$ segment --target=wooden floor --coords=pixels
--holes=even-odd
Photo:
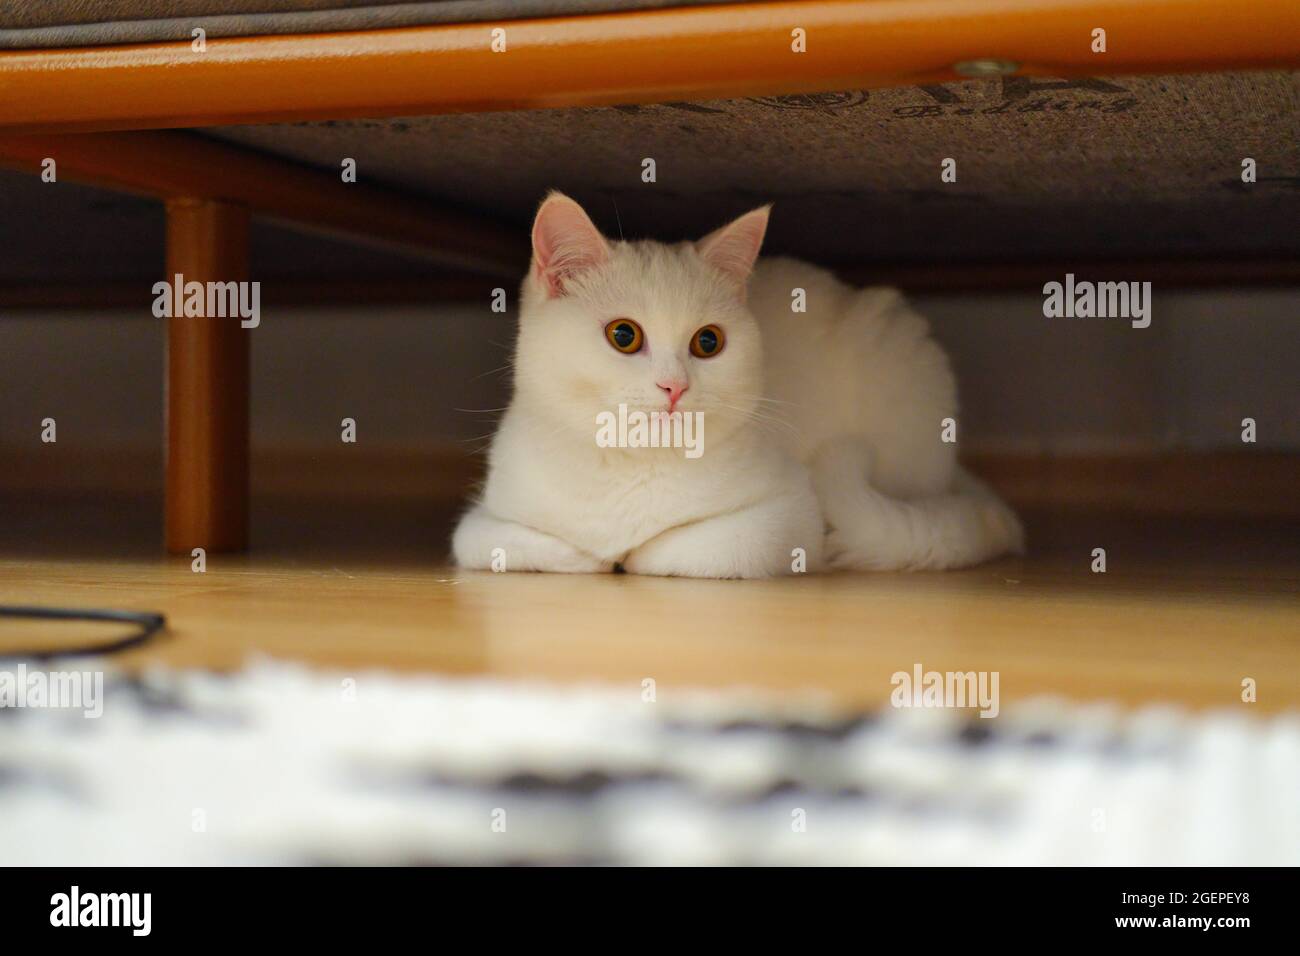
[[[117,657],[124,667],[157,664],[229,669],[255,653],[353,670],[383,668],[528,678],[617,681],[633,687],[652,677],[661,696],[691,685],[821,689],[846,706],[885,702],[896,670],[998,670],[1003,703],[1048,692],[1089,699],[1239,707],[1242,679],[1257,681],[1260,712],[1300,707],[1300,525],[1242,518],[1198,519],[1084,512],[1027,514],[1032,553],[960,573],[843,574],[765,582],[723,582],[600,576],[462,573],[445,565],[450,512],[433,506],[258,503],[254,515],[254,550],[246,556],[210,555],[206,574],[192,573],[188,559],[162,557],[158,501],[147,499],[0,499],[0,602],[158,610],[168,615],[169,631],[147,647]],[[51,646],[109,634],[101,626],[0,622],[0,654],[19,647]],[[1096,546],[1107,549],[1107,573],[1089,570]]]

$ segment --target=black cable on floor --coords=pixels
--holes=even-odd
[[[89,609],[0,605],[0,617],[46,620],[111,622],[136,625],[137,630],[123,637],[100,644],[12,651],[0,647],[0,659],[48,660],[61,657],[112,654],[143,644],[166,627],[165,615],[149,612],[139,612],[108,609]]]

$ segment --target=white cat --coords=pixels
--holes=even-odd
[[[758,208],[693,244],[606,241],[577,202],[553,192],[540,207],[532,231],[533,261],[522,291],[513,398],[492,443],[486,487],[453,534],[454,557],[464,568],[605,573],[620,565],[630,573],[723,578],[759,578],[817,569],[931,569],[967,566],[1022,547],[1022,529],[1010,508],[956,465],[954,444],[941,440],[944,419],[956,417],[956,384],[945,354],[896,290],[849,288],[825,270],[790,259],[757,260],[770,209]],[[702,455],[688,458],[681,447],[600,447],[597,426],[622,406],[629,412],[703,414]],[[806,313],[792,310],[796,288],[804,290]]]

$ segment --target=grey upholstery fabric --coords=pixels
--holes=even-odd
[[[674,104],[215,128],[201,133],[337,172],[342,157],[356,158],[360,181],[387,184],[516,224],[524,244],[528,220],[546,190],[560,187],[584,203],[609,235],[693,238],[757,204],[776,201],[767,249],[833,265],[1111,259],[1133,257],[1298,257],[1300,249],[1300,73],[1274,72],[1064,81],[1005,79],[877,91]],[[0,279],[148,277],[161,268],[161,213],[154,204],[62,183],[56,189],[30,176],[0,174]],[[260,274],[355,275],[413,268],[363,250],[278,240],[261,245]],[[1241,164],[1246,157],[1257,163],[1257,182],[1242,183]],[[957,160],[957,182],[940,181],[944,158]],[[642,182],[642,161],[656,159],[656,182]]]
[[[0,0],[0,26],[22,28],[134,20],[185,18],[223,14],[236,15],[347,8],[352,7],[392,5],[403,0],[38,0]]]
[[[546,189],[561,188],[586,204],[600,225],[612,234],[688,239],[758,204],[775,201],[769,248],[832,263],[1088,257],[1300,254],[1300,73],[1275,72],[1059,81],[1017,78],[809,96],[783,96],[710,102],[231,127],[207,133],[315,165],[337,169],[341,156],[355,157],[362,176],[525,223]],[[1256,160],[1258,182],[1242,183],[1244,158]],[[941,162],[956,160],[957,182],[941,182]],[[656,161],[656,182],[642,182],[642,162]]]
[[[37,4],[27,0],[0,0],[0,49],[49,48],[179,40],[190,40],[193,28],[202,27],[208,37],[221,37],[364,30],[444,23],[477,22],[729,2],[725,0],[427,0],[413,3],[402,0],[46,0]]]
[[[406,0],[39,0],[0,0],[0,25],[19,28],[135,20],[190,18],[201,16],[282,13],[399,5]]]

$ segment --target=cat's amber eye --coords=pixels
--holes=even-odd
[[[605,336],[612,346],[621,353],[632,354],[637,352],[642,348],[644,337],[642,330],[638,324],[632,320],[623,318],[611,321],[605,327]]]
[[[709,358],[718,354],[723,348],[725,344],[725,336],[721,328],[715,325],[708,325],[698,330],[691,339],[690,350],[693,355],[699,358]]]

